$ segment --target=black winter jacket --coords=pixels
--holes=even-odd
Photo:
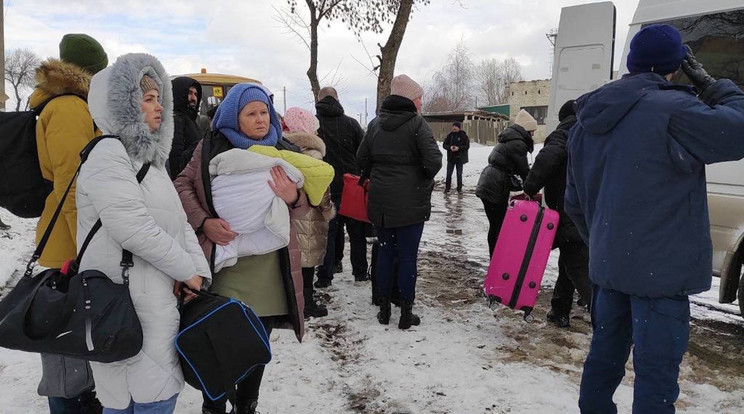
[[[343,175],[349,173],[358,175],[360,173],[356,161],[356,154],[364,135],[364,131],[356,120],[344,114],[344,110],[340,103],[332,97],[328,96],[316,103],[316,110],[320,125],[318,135],[324,142],[326,146],[326,154],[324,160],[334,167],[335,175],[330,187],[332,196],[340,196],[343,188]]]
[[[172,80],[174,125],[174,136],[168,164],[171,179],[175,179],[190,160],[192,154],[197,142],[202,138],[201,133],[196,121],[202,97],[202,89],[199,82],[189,77],[179,77]],[[197,101],[196,108],[189,108],[188,101],[189,88],[193,86],[197,89]]]
[[[560,221],[554,245],[558,247],[566,243],[584,243],[576,227],[564,210],[564,199],[566,186],[567,144],[569,131],[577,121],[574,115],[568,117],[558,125],[556,130],[547,137],[543,148],[538,154],[528,176],[524,183],[524,192],[532,197],[544,187],[546,205],[560,213]]]
[[[357,154],[357,159],[361,168],[370,174],[368,213],[370,221],[376,226],[386,228],[397,228],[428,221],[431,211],[431,194],[434,183],[433,179],[442,166],[442,156],[429,125],[417,112],[416,108],[411,100],[392,94],[384,100],[379,116],[372,121]]]
[[[466,164],[469,161],[468,152],[470,145],[469,136],[462,130],[455,132],[450,132],[445,139],[443,143],[443,147],[447,152],[447,162]],[[458,146],[458,151],[454,152],[451,150],[453,146]]]
[[[515,124],[510,126],[499,135],[498,142],[489,156],[488,164],[481,173],[476,189],[476,196],[482,199],[495,204],[507,204],[510,190],[510,178],[511,174],[518,175],[524,182],[529,172],[529,165],[526,154],[533,151],[534,143],[531,135],[521,126]]]

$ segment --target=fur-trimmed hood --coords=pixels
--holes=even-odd
[[[62,94],[73,93],[83,98],[88,96],[91,79],[92,75],[76,65],[52,58],[44,62],[37,68],[35,77],[37,84],[35,89],[30,98],[29,107],[35,108],[50,97]]]
[[[97,73],[92,79],[88,99],[91,115],[104,134],[110,134],[119,136],[130,158],[135,161],[152,164],[157,167],[164,166],[170,153],[173,137],[173,103],[171,82],[161,63],[153,56],[141,53],[131,53],[119,57],[113,65]],[[145,122],[140,106],[143,95],[140,86],[140,81],[144,75],[150,76],[160,87],[160,102],[163,107],[161,125],[158,131],[153,132]]]
[[[326,154],[326,146],[321,138],[315,135],[303,132],[284,132],[283,137],[292,143],[300,147],[303,154],[310,156],[317,159],[323,159]]]

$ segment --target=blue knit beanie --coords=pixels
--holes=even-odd
[[[281,130],[281,124],[270,97],[270,91],[261,85],[250,83],[242,83],[232,87],[225,98],[220,104],[213,120],[213,130],[218,130],[223,133],[234,147],[246,149],[253,145],[275,146],[278,141]],[[266,103],[270,114],[270,125],[268,134],[260,140],[251,139],[240,131],[238,116],[241,110],[248,104],[255,101]]]
[[[677,29],[669,25],[661,24],[647,26],[634,36],[630,44],[630,50],[627,60],[627,68],[632,73],[654,72],[663,76],[674,72],[679,69],[686,54],[686,51],[682,43],[681,36]]]

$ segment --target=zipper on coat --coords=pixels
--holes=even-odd
[[[510,308],[515,308],[526,276],[534,249],[537,240],[544,215],[544,208],[538,203],[538,214],[532,229],[523,260],[515,285],[509,305]]]

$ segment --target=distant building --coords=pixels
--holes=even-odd
[[[520,109],[524,109],[529,113],[537,120],[538,126],[534,136],[536,143],[545,141],[546,133],[545,118],[547,117],[550,94],[550,79],[541,80],[523,81],[511,83],[508,90],[508,102],[510,110],[510,122],[513,122]]]
[[[497,137],[506,127],[509,121],[509,117],[505,114],[481,110],[467,111],[452,111],[426,112],[422,114],[431,128],[435,139],[442,142],[446,136],[452,129],[452,123],[456,121],[461,122],[463,126],[463,130],[467,133],[471,141],[485,145],[495,145]]]

